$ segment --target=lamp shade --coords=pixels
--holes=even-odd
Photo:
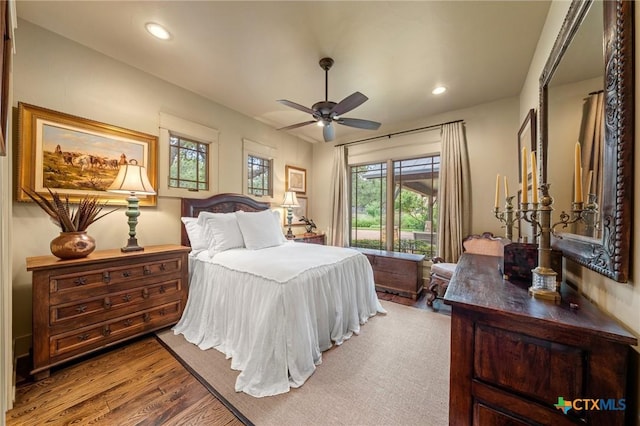
[[[127,194],[132,193],[148,195],[152,195],[156,193],[149,180],[147,175],[146,168],[132,162],[128,164],[121,165],[117,177],[106,191],[117,193],[122,193]]]
[[[284,199],[282,203],[282,207],[298,207],[299,205],[297,200],[296,193],[292,191],[286,191],[285,194]]]

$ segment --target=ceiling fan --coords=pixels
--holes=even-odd
[[[325,142],[332,141],[335,135],[335,131],[332,125],[333,122],[346,126],[370,130],[376,130],[380,127],[381,123],[373,121],[353,118],[342,117],[342,115],[358,107],[368,99],[363,93],[356,92],[348,96],[338,103],[333,102],[328,100],[328,72],[335,61],[331,58],[326,57],[321,59],[319,62],[320,67],[325,71],[325,100],[317,102],[310,108],[288,100],[277,100],[282,104],[312,115],[313,120],[306,121],[277,129],[280,130],[289,130],[315,123],[323,128],[323,135]]]

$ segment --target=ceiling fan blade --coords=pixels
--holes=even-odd
[[[348,112],[359,106],[363,103],[369,99],[363,94],[359,92],[355,92],[342,100],[331,110],[330,114],[339,116]]]
[[[334,139],[335,133],[335,129],[332,125],[331,123],[327,124],[323,127],[323,133],[324,141],[326,142],[333,141]]]
[[[286,100],[277,100],[277,102],[290,107],[298,110],[304,112],[314,115],[315,113],[316,112],[309,108],[294,102]]]
[[[312,121],[303,122],[280,128],[276,129],[279,130],[288,130],[297,128],[302,127],[306,125],[312,124],[317,122],[314,120],[310,120]]]
[[[381,125],[381,123],[373,121],[353,118],[341,118],[333,121],[337,122],[339,124],[347,126],[352,127],[370,130],[377,130]]]

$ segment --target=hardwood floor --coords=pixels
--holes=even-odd
[[[242,425],[241,421],[217,399],[193,376],[152,335],[142,339],[51,371],[51,377],[37,382],[28,380],[18,385],[14,408],[6,413],[6,425],[39,425],[46,424],[65,425],[69,424],[86,425]],[[379,292],[378,298],[428,310],[424,296],[414,300],[390,294]]]
[[[78,424],[115,425],[243,425],[240,421],[181,365],[152,335],[143,339],[52,372],[50,377],[38,382],[28,382],[17,388],[15,407],[6,414],[6,425]]]

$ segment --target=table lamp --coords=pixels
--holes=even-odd
[[[156,193],[149,181],[145,167],[138,165],[136,160],[130,160],[129,163],[120,166],[118,174],[116,178],[106,191],[130,195],[127,199],[128,207],[125,213],[128,218],[129,230],[129,237],[127,246],[121,248],[122,252],[142,251],[144,249],[138,245],[135,230],[137,223],[137,218],[140,214],[138,206],[139,201],[136,195],[152,195]]]
[[[284,199],[281,206],[287,208],[287,218],[288,230],[286,236],[287,239],[292,239],[295,237],[292,231],[291,226],[293,216],[292,211],[294,207],[298,207],[299,205],[297,200],[296,193],[292,191],[286,191],[285,194]]]

